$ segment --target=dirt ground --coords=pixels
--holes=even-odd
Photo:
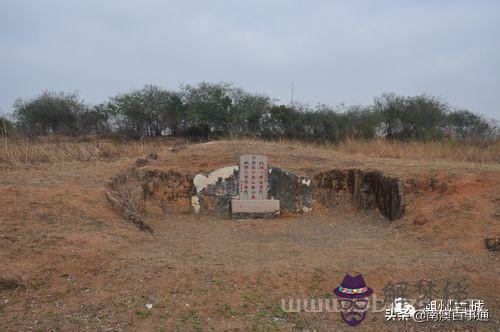
[[[112,176],[133,167],[135,158],[108,162],[69,162],[37,165],[29,168],[0,170],[0,278],[13,281],[17,287],[0,284],[0,330],[12,331],[25,330],[139,330],[143,331],[198,330],[349,330],[337,313],[288,313],[281,309],[281,299],[330,298],[346,273],[361,272],[379,300],[383,300],[391,284],[408,283],[407,294],[416,298],[421,280],[432,281],[434,298],[442,298],[445,291],[458,284],[457,294],[484,300],[491,321],[478,323],[421,323],[385,322],[384,312],[371,312],[357,330],[463,330],[494,331],[500,329],[500,267],[497,254],[486,250],[484,237],[500,236],[500,165],[375,158],[332,152],[325,148],[249,141],[220,141],[191,145],[177,152],[169,151],[168,146],[158,149],[159,159],[146,167],[165,170],[171,169],[194,174],[237,164],[239,155],[251,152],[267,155],[271,165],[289,169],[298,175],[312,175],[319,171],[340,168],[378,169],[416,185],[406,197],[406,213],[403,219],[389,222],[381,218],[376,211],[363,213],[346,206],[315,210],[311,213],[277,219],[240,221],[188,214],[166,215],[151,214],[143,216],[154,229],[154,234],[141,231],[118,216],[105,199],[104,186]]]

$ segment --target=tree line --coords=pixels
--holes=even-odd
[[[0,116],[0,134],[47,135],[59,134],[66,135],[98,134],[107,135],[120,135],[137,138],[147,136],[177,136],[207,138],[231,136],[250,136],[268,139],[286,138],[338,142],[347,138],[360,138],[367,139],[381,136],[389,139],[406,140],[438,140],[449,137],[465,140],[479,139],[484,140],[497,139],[499,131],[496,123],[465,109],[456,109],[440,98],[424,94],[415,96],[403,96],[387,93],[375,98],[371,105],[339,106],[318,105],[313,107],[297,104],[287,105],[277,103],[268,95],[252,93],[228,83],[215,83],[203,82],[196,85],[185,85],[176,90],[169,90],[153,85],[117,95],[102,103],[92,106],[86,103],[75,93],[45,91],[39,95],[29,99],[19,99],[13,104],[12,122]]]

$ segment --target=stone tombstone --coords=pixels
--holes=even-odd
[[[239,180],[239,200],[266,200],[268,195],[269,186],[268,181],[268,161],[266,156],[256,155],[240,155]]]
[[[240,156],[239,176],[238,199],[231,200],[232,219],[261,219],[276,218],[280,212],[280,204],[279,200],[273,199],[268,199],[269,183],[269,179],[268,159],[264,156],[250,154],[252,155],[244,155]]]

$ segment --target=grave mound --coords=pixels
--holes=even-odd
[[[232,215],[234,219],[251,218],[271,218],[281,214],[298,213],[311,211],[313,202],[311,182],[308,177],[300,177],[284,169],[268,166],[266,158],[262,156],[250,155],[240,157],[240,165],[227,167],[216,170],[207,175],[197,174],[194,179],[195,192],[192,198],[193,210],[197,213],[214,213],[220,215]],[[252,172],[252,158],[255,158],[255,172]]]
[[[106,196],[113,207],[127,220],[137,225],[141,230],[154,231],[145,221],[143,216],[150,212],[154,211],[168,217],[179,213],[211,214],[224,218],[242,219],[275,218],[283,214],[290,215],[309,212],[316,206],[330,208],[343,204],[353,204],[356,209],[364,211],[378,209],[383,217],[389,220],[401,219],[405,208],[402,184],[398,178],[387,176],[379,171],[371,171],[356,169],[336,169],[318,172],[311,177],[297,175],[285,169],[268,165],[266,156],[245,155],[240,157],[240,165],[227,166],[207,173],[191,174],[173,170],[164,171],[148,167],[134,167],[131,171],[114,176],[107,187]]]

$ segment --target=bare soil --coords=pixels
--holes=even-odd
[[[145,167],[194,174],[236,164],[240,154],[252,152],[268,155],[271,165],[288,169],[299,175],[312,175],[317,172],[337,168],[379,169],[407,182],[406,213],[403,219],[389,222],[381,218],[377,211],[363,212],[353,210],[349,204],[328,209],[317,207],[312,213],[271,220],[239,221],[181,213],[166,214],[153,211],[144,216],[155,232],[143,232],[124,220],[111,208],[104,195],[105,185],[113,175],[130,170],[136,160],[131,158],[108,162],[63,162],[20,169],[2,170],[0,174],[0,278],[5,286],[0,289],[0,330],[143,330],[147,331],[176,330],[348,330],[337,313],[285,313],[280,308],[282,298],[328,298],[347,272],[361,272],[379,299],[384,297],[383,289],[388,283],[409,282],[409,295],[416,294],[415,286],[422,278],[435,282],[436,299],[440,297],[447,282],[466,282],[467,297],[483,299],[490,312],[490,321],[481,323],[409,324],[385,321],[383,313],[370,313],[358,330],[399,330],[415,328],[419,330],[498,330],[500,326],[500,267],[497,254],[486,250],[484,237],[500,235],[500,165],[376,158],[334,152],[325,148],[249,141],[221,141],[191,145],[173,152],[167,146],[158,148],[159,159]]]

